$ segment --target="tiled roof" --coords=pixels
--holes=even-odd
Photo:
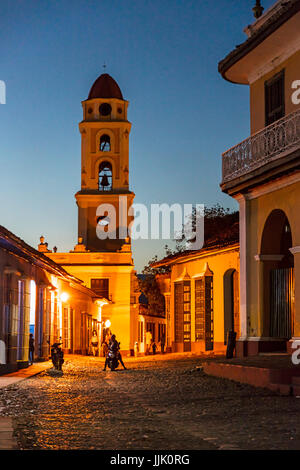
[[[123,100],[123,96],[121,91],[116,81],[108,74],[102,74],[97,78],[92,87],[89,93],[88,99],[105,98],[109,99],[110,98],[115,98]]]
[[[14,254],[42,268],[55,275],[62,277],[79,285],[86,290],[90,291],[90,294],[94,297],[98,297],[91,290],[83,285],[83,281],[77,278],[69,273],[58,264],[42,253],[38,251],[4,227],[0,225],[0,248],[4,249],[9,252]]]
[[[217,235],[206,240],[202,248],[198,250],[188,250],[176,253],[168,256],[152,264],[153,267],[164,266],[164,264],[171,264],[180,259],[190,255],[194,255],[208,253],[215,250],[220,249],[226,248],[239,243],[239,222],[235,222],[227,233],[225,232],[222,234],[221,232]]]

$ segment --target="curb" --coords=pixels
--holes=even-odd
[[[51,368],[52,362],[48,361],[44,363],[37,363],[27,368],[21,369],[16,372],[11,373],[9,374],[1,375],[0,378],[0,388],[3,388],[21,381],[39,374],[40,373],[49,368]]]

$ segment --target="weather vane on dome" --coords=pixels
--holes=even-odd
[[[102,65],[103,69],[104,73],[106,70],[107,65],[106,65],[104,60],[103,67]]]

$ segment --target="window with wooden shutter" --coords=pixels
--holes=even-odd
[[[266,127],[281,118],[285,115],[285,110],[284,87],[284,69],[281,72],[277,74],[265,83],[265,112],[266,116],[265,121],[266,121]]]
[[[175,284],[175,303],[174,301],[175,307],[175,342],[183,342],[183,283],[179,282]]]
[[[91,279],[91,288],[98,296],[102,297],[109,298],[109,279]]]
[[[205,350],[213,350],[213,276],[204,276],[195,281],[195,341],[205,341]]]
[[[195,281],[195,341],[200,341],[205,339],[205,286],[204,277]]]
[[[184,343],[184,351],[189,351],[191,347],[191,296],[190,298],[191,292],[190,281],[185,281],[181,282],[176,282],[175,285],[175,342]]]

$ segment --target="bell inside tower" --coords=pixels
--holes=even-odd
[[[99,191],[111,191],[112,189],[112,165],[108,162],[102,162],[99,167]]]

